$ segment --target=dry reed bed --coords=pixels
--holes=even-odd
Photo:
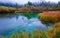
[[[54,28],[53,29],[48,31],[48,34],[49,38],[60,38],[60,22],[59,22],[55,24],[54,23]]]
[[[60,13],[40,13],[40,16],[44,17],[44,16],[48,17],[52,17],[56,18],[60,17]]]
[[[51,23],[55,23],[60,21],[60,13],[56,13],[55,12],[51,13],[40,13],[39,15],[39,19],[43,22]]]

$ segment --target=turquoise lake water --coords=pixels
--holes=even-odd
[[[31,15],[33,14],[28,15],[28,16],[24,14],[16,14],[12,16],[3,17],[2,19],[0,16],[0,35],[6,35],[11,34],[17,32],[15,31],[24,32],[24,31],[27,32],[31,32],[35,30],[43,30],[47,29],[46,25],[42,24],[41,22],[36,15]],[[28,17],[29,17],[29,18],[28,19]]]

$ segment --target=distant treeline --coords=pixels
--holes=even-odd
[[[16,13],[14,12],[19,13],[23,13],[28,12],[26,13],[31,12],[35,12],[40,13],[44,11],[55,11],[53,10],[57,11],[55,10],[60,10],[60,2],[56,3],[48,2],[40,2],[36,3],[28,2],[27,4],[21,5],[20,5],[16,3],[17,4],[8,3],[4,3],[0,2],[0,13]]]
[[[38,6],[50,8],[55,8],[59,6],[60,4],[60,2],[56,3],[50,2],[37,2],[33,3],[29,1],[27,1],[29,2],[23,5],[18,4],[16,3],[17,4],[10,3],[6,3],[0,2],[0,6],[4,6],[13,7],[18,7],[18,8],[26,6],[29,6],[40,7]]]

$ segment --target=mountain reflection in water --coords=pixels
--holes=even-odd
[[[47,29],[45,25],[41,23],[41,21],[36,17],[31,18],[29,19],[23,15],[16,14],[15,16],[10,17],[0,18],[0,34],[7,34],[12,33],[16,31],[23,32],[21,31],[32,32],[34,30],[43,30]]]

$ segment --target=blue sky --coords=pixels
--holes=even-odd
[[[0,2],[10,2],[15,3],[24,4],[28,2],[28,1],[32,2],[36,2],[45,1],[49,2],[48,1],[52,2],[56,2],[60,1],[60,0],[0,0]]]

